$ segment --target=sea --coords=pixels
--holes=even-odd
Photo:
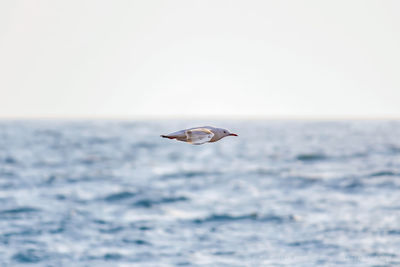
[[[345,120],[341,121],[283,120],[219,120],[213,121],[183,120],[1,120],[0,125],[0,266],[276,266],[400,266],[400,120]],[[207,125],[225,128],[240,136],[227,137],[218,142],[197,145],[161,138],[160,135],[187,128]]]

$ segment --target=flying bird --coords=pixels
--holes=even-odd
[[[238,136],[237,134],[231,133],[227,130],[222,128],[217,128],[209,126],[204,126],[202,127],[198,127],[182,130],[165,135],[160,136],[164,138],[174,139],[185,142],[195,145],[200,145],[209,142],[215,142],[227,136]]]

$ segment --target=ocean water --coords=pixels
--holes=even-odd
[[[400,121],[218,121],[206,123],[197,121],[0,121],[0,266],[352,266],[400,266]],[[228,137],[216,143],[195,146],[173,140],[163,139],[158,136],[184,128],[209,124],[222,127],[239,134],[239,137]]]

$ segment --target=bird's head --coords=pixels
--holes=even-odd
[[[239,136],[237,135],[238,134],[232,133],[229,131],[225,129],[220,128],[219,130],[218,128],[218,133],[221,139],[222,138],[223,138],[227,136]]]

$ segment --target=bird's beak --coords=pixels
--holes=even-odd
[[[231,133],[230,132],[229,136],[239,136],[237,134]]]

